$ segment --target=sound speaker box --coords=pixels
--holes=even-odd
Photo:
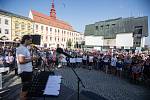
[[[31,35],[32,39],[32,43],[36,45],[40,45],[41,41],[41,35]]]

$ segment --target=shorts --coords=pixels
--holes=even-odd
[[[22,91],[28,91],[30,86],[31,86],[32,78],[33,73],[31,72],[22,72],[20,75],[22,83]]]

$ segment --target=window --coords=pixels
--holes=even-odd
[[[25,27],[24,23],[22,23],[21,28],[21,29],[25,29]]]
[[[41,26],[41,30],[43,31],[43,26]]]
[[[95,29],[98,30],[98,26],[95,26]]]
[[[8,21],[9,20],[5,19],[5,24],[8,25]]]
[[[17,23],[15,23],[15,28],[18,29],[19,29],[19,24]]]
[[[48,36],[46,36],[46,41],[48,38]]]
[[[56,28],[55,30],[55,34],[57,32]]]
[[[137,42],[132,43],[135,45],[136,43]]]
[[[52,37],[50,37],[50,42],[52,39]]]
[[[112,24],[112,27],[116,26],[114,25],[116,24]]]
[[[30,28],[30,24],[28,24],[28,30],[30,30],[31,26]]]
[[[102,24],[100,29],[103,30],[103,26],[104,27]]]
[[[0,34],[1,32],[1,27],[0,29]]]
[[[50,28],[50,31],[52,31],[52,28]]]
[[[46,31],[48,31],[48,27],[46,27]]]
[[[135,29],[142,29],[144,27],[142,26],[135,26]]]
[[[9,30],[7,29],[5,29],[5,34],[9,34]]]
[[[109,25],[106,25],[106,29],[109,29]]]
[[[36,25],[36,30],[38,30],[38,25]]]
[[[26,33],[24,32],[20,33],[23,35]]]

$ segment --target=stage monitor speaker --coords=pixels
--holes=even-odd
[[[41,35],[31,35],[32,37],[32,43],[36,45],[40,45],[41,41]]]

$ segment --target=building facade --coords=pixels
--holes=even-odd
[[[11,31],[11,16],[10,16],[7,14],[6,14],[0,10],[0,39],[3,40],[11,40],[12,39],[11,36],[12,38]]]
[[[33,34],[33,24],[31,19],[29,18],[18,15],[13,15],[12,18],[12,40],[16,41],[22,39],[20,38],[24,35],[31,34],[29,35]]]
[[[68,42],[72,43],[71,44],[70,46],[73,48],[77,42],[81,39],[82,33],[80,36],[80,32],[75,31],[71,25],[66,22],[65,22],[61,20],[57,19],[56,14],[56,12],[54,6],[54,1],[52,1],[52,6],[50,11],[50,15],[49,16],[36,11],[32,10],[29,12],[29,16],[33,21],[33,28],[34,32],[32,33],[36,34],[41,35],[41,46],[46,47],[53,48],[57,48],[58,45],[63,48],[67,48],[69,43]]]
[[[86,25],[84,35],[85,33],[85,38],[91,36],[101,36],[104,38],[100,38],[103,40],[103,44],[98,46],[109,47],[114,47],[125,48],[129,48],[144,47],[145,43],[145,37],[149,36],[148,35],[148,17],[146,16],[142,17],[140,17],[134,18],[135,17],[124,18],[120,18],[107,20],[94,23],[95,24]],[[86,45],[88,45],[87,43]]]
[[[3,36],[4,38],[4,35],[7,39],[8,40],[13,41],[20,40],[23,35],[29,34],[33,34],[33,26],[32,19],[30,19],[30,18],[15,14],[4,10],[0,10],[0,37]]]

